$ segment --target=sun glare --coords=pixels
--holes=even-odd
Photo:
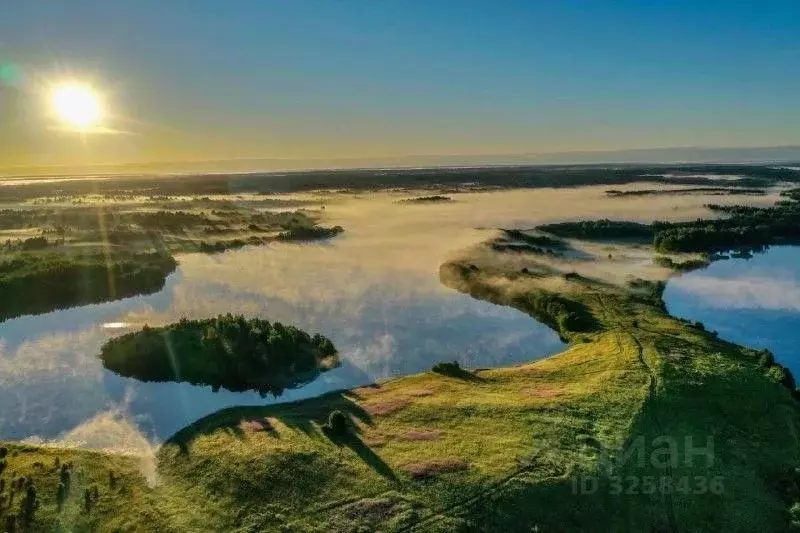
[[[69,127],[79,130],[85,130],[98,124],[102,117],[103,111],[99,95],[90,87],[76,83],[64,83],[55,87],[51,94],[51,102],[55,115]]]

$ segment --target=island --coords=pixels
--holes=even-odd
[[[414,204],[431,204],[451,202],[453,201],[451,197],[442,195],[430,195],[404,199],[399,201],[399,203]]]
[[[142,381],[179,382],[210,386],[216,391],[221,387],[234,392],[256,391],[263,397],[269,394],[278,396],[286,389],[295,388],[314,379],[321,373],[339,365],[337,351],[329,339],[319,334],[311,335],[295,327],[261,319],[227,314],[204,320],[184,320],[162,327],[145,326],[139,331],[126,334],[109,340],[101,349],[100,358],[106,368],[122,376],[135,378]]]

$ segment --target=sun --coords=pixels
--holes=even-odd
[[[97,125],[102,118],[103,112],[101,97],[91,87],[77,83],[64,83],[53,87],[51,94],[51,103],[55,115],[68,126],[77,130],[85,130]]]

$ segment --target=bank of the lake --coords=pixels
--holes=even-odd
[[[800,355],[797,350],[798,333],[800,329],[800,247],[786,246],[775,246],[747,258],[732,258],[713,262],[709,267],[678,275],[669,281],[664,294],[666,305],[672,315],[703,323],[706,327],[719,333],[720,337],[746,346],[769,349],[774,353],[776,360],[790,369],[795,376],[800,376]]]
[[[798,500],[798,403],[757,352],[732,344],[665,314],[656,282],[645,280],[619,285],[579,275],[551,262],[521,271],[507,254],[486,254],[486,249],[442,266],[442,282],[475,297],[516,307],[551,323],[572,345],[559,355],[521,366],[475,372],[426,372],[290,404],[229,408],[195,422],[167,441],[156,454],[160,484],[150,489],[136,473],[136,464],[90,454],[12,447],[8,466],[32,479],[42,494],[41,523],[69,525],[75,529],[241,530],[528,531],[532,530],[597,531],[789,531]],[[30,458],[51,464],[58,453],[68,454],[94,485],[110,469],[127,487],[101,485],[94,509],[80,513],[81,499],[68,498],[63,516],[56,513],[55,471],[37,471]],[[345,419],[344,433],[332,434],[326,423],[336,411]],[[643,446],[644,460],[622,461],[630,444]],[[590,315],[592,323],[561,318],[565,311]],[[659,454],[665,443],[674,461],[651,460]],[[706,460],[687,460],[700,453]]]

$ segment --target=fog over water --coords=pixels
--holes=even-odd
[[[54,440],[92,447],[145,449],[199,418],[226,406],[260,404],[275,399],[175,383],[143,383],[104,371],[96,355],[108,338],[146,325],[163,325],[183,317],[202,318],[228,312],[254,315],[327,335],[341,352],[342,366],[320,376],[316,381],[280,396],[279,402],[311,397],[332,390],[371,383],[375,380],[422,371],[443,360],[457,360],[470,367],[504,366],[528,361],[560,351],[563,346],[554,332],[518,311],[476,300],[445,287],[438,280],[438,267],[452,255],[491,236],[496,227],[529,228],[548,221],[604,217],[639,220],[692,218],[709,215],[701,206],[709,201],[739,203],[742,197],[655,197],[643,199],[608,199],[601,188],[538,190],[454,194],[454,202],[434,205],[397,204],[398,194],[329,195],[317,196],[325,205],[325,223],[344,225],[347,232],[329,242],[316,244],[277,244],[211,255],[192,254],[178,257],[180,265],[162,291],[151,295],[16,319],[0,323],[0,438]],[[772,203],[774,197],[748,199],[748,203]]]

